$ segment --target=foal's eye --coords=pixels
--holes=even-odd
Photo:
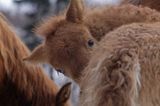
[[[90,47],[94,46],[94,42],[91,38],[89,41],[88,39],[88,46]]]

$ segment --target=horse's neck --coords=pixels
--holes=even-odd
[[[6,88],[10,86],[15,87],[7,92],[11,92],[13,93],[13,97],[22,98],[20,97],[25,97],[24,100],[29,100],[36,103],[33,104],[38,104],[39,101],[42,105],[44,105],[48,103],[46,102],[53,104],[57,90],[57,86],[43,73],[42,69],[41,69],[30,64],[24,63],[22,60],[22,58],[27,57],[25,56],[29,55],[29,51],[21,41],[10,29],[8,26],[9,25],[0,18],[0,64],[0,69],[2,69],[0,72],[0,73],[2,77],[0,79],[1,87],[3,82],[4,88]],[[7,99],[12,99],[11,97]]]
[[[104,7],[92,10],[88,10],[88,14],[87,12],[84,19],[86,25],[88,26],[91,33],[98,41],[107,33],[115,29],[120,26],[131,23],[138,22],[156,22],[160,20],[160,14],[158,12],[148,8],[137,7],[132,5],[124,5],[120,6]]]

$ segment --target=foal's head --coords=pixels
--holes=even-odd
[[[82,1],[78,0],[71,0],[70,5],[66,14],[66,16],[60,16],[54,17],[46,21],[37,29],[37,34],[42,35],[45,39],[44,43],[38,46],[32,53],[29,57],[25,58],[25,60],[30,61],[35,63],[44,62],[51,64],[54,67],[59,71],[63,72],[66,75],[70,77],[76,81],[78,81],[79,78],[83,69],[87,64],[89,60],[91,51],[95,45],[95,40],[91,35],[89,31],[85,25],[83,23],[83,5]]]

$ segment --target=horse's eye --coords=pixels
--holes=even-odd
[[[88,39],[88,46],[90,47],[94,46],[94,41],[90,39],[89,41]]]

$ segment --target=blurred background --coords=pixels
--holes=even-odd
[[[63,11],[68,6],[69,0],[0,0],[0,12],[2,12],[7,18],[11,24],[13,28],[14,32],[15,30],[17,34],[23,41],[28,47],[31,50],[33,50],[38,44],[42,42],[42,39],[33,34],[34,25],[35,27],[37,24],[38,23],[47,17],[56,15]],[[54,81],[55,81],[58,86],[61,86],[67,82],[72,81],[68,78],[67,78],[61,74],[54,71],[54,69],[47,65],[44,65],[44,68],[48,76]],[[119,0],[84,0],[86,5],[86,6],[90,7],[94,7],[94,8],[105,5],[116,5],[121,1]],[[73,84],[72,85],[72,94],[71,99],[73,106],[76,106],[77,100],[78,100],[79,88],[72,80]]]

